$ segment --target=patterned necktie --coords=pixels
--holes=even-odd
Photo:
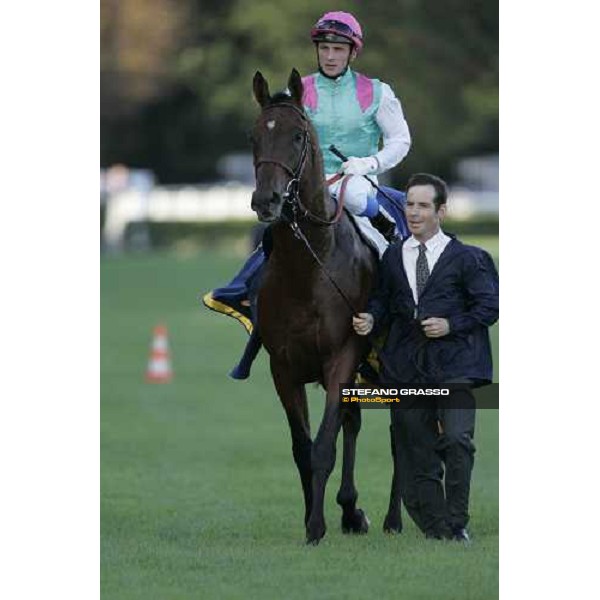
[[[419,253],[416,264],[416,274],[417,296],[418,300],[421,296],[421,294],[424,287],[430,274],[429,268],[426,256],[426,246],[422,242],[419,246]]]

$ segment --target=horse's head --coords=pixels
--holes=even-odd
[[[252,196],[252,208],[257,214],[260,221],[272,222],[280,218],[284,202],[304,178],[306,162],[311,162],[312,144],[310,133],[312,129],[302,106],[303,87],[301,78],[297,70],[293,68],[288,81],[289,94],[280,92],[271,98],[267,82],[260,72],[255,73],[253,83],[254,95],[262,109],[252,131],[252,142],[256,181],[256,188]]]

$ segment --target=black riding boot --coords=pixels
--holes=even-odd
[[[390,244],[397,240],[396,225],[394,220],[380,205],[379,212],[374,217],[370,217],[369,219],[371,223],[383,236]]]

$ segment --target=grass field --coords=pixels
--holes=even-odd
[[[218,254],[188,255],[167,254],[105,259],[102,264],[101,379],[102,595],[105,600],[223,598],[332,598],[485,599],[498,597],[498,411],[479,411],[476,438],[478,448],[472,490],[471,530],[475,544],[467,548],[447,542],[426,542],[406,516],[404,534],[390,538],[381,529],[387,506],[391,474],[387,411],[363,411],[363,426],[358,444],[356,477],[360,504],[369,514],[372,528],[367,536],[351,537],[341,535],[335,495],[340,481],[340,461],[332,475],[326,496],[327,535],[318,547],[305,548],[301,488],[292,456],[287,422],[271,383],[264,352],[256,363],[251,381],[237,383],[225,377],[244,345],[247,336],[236,322],[202,309],[195,299],[198,293],[224,283],[240,264],[240,257]],[[170,385],[148,385],[143,381],[153,326],[163,321],[168,326],[175,374]],[[314,431],[320,418],[323,404],[319,390],[309,390]],[[481,240],[495,255],[498,240]],[[497,350],[497,333],[494,328],[494,346]]]

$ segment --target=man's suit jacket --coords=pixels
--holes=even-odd
[[[476,386],[492,382],[493,367],[488,329],[498,318],[498,275],[490,255],[482,249],[464,244],[451,235],[451,239],[438,259],[423,290],[417,306],[404,269],[402,257],[402,242],[390,245],[381,260],[378,285],[371,296],[367,310],[373,314],[375,320],[373,336],[389,327],[389,333],[379,357],[382,365],[382,381],[404,383],[440,383],[467,377]],[[429,317],[448,318],[450,333],[442,338],[427,338],[424,334],[420,322]]]

